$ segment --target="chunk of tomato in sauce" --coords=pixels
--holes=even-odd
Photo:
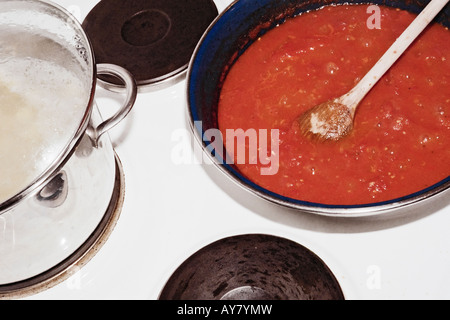
[[[447,28],[436,24],[429,26],[400,59],[363,100],[357,111],[354,129],[349,136],[338,142],[317,143],[301,136],[296,125],[296,119],[309,108],[347,92],[357,83],[412,21],[415,16],[405,11],[381,6],[381,29],[368,29],[367,24],[367,5],[341,5],[325,7],[288,20],[264,35],[248,48],[231,68],[224,82],[220,97],[218,115],[220,129],[224,134],[227,129],[279,130],[279,169],[275,175],[261,175],[262,164],[236,164],[239,171],[248,178],[264,188],[281,195],[304,201],[335,205],[355,205],[391,200],[423,190],[447,178],[450,174],[450,35]],[[236,150],[228,150],[236,157]]]

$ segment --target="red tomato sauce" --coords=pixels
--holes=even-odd
[[[450,36],[447,28],[436,24],[429,26],[400,59],[370,92],[359,106],[356,114],[354,128],[350,135],[337,142],[317,143],[299,134],[296,119],[309,108],[348,92],[368,71],[412,21],[416,16],[405,11],[381,6],[381,29],[371,29],[366,25],[369,18],[366,5],[330,6],[295,17],[265,34],[247,49],[231,68],[224,82],[220,97],[218,114],[220,131],[225,134],[227,129],[267,129],[278,129],[280,137],[279,154],[279,171],[274,175],[261,175],[261,170],[266,164],[237,164],[238,170],[249,179],[264,188],[281,195],[300,200],[333,205],[358,205],[391,200],[420,191],[448,178],[450,170]],[[236,150],[228,150],[236,158]]]

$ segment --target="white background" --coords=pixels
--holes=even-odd
[[[111,131],[110,135],[125,172],[126,192],[124,207],[118,225],[101,251],[84,267],[70,279],[29,299],[156,299],[173,271],[193,253],[214,241],[231,235],[251,233],[264,233],[285,237],[306,246],[323,259],[335,275],[348,299],[450,299],[450,232],[450,192],[433,201],[416,207],[400,217],[383,217],[375,220],[335,219],[305,214],[278,207],[261,200],[241,189],[225,177],[213,165],[192,163],[179,165],[174,162],[173,152],[181,143],[174,138],[179,131],[189,133],[186,117],[185,80],[167,89],[139,94],[136,105],[127,119]],[[57,0],[58,4],[70,9],[81,21],[98,1]],[[112,112],[118,103],[113,95],[100,89],[97,101],[104,115]],[[221,12],[231,1],[216,0],[217,6]],[[194,143],[188,140],[185,147],[188,151]]]

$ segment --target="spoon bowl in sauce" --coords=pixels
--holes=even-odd
[[[353,122],[357,107],[366,95],[422,32],[434,18],[443,8],[447,4],[449,0],[432,0],[394,43],[374,66],[356,86],[348,93],[336,99],[317,105],[300,116],[298,122],[301,134],[312,138],[319,141],[333,140],[337,141],[348,135],[353,130]]]

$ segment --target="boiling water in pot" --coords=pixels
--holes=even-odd
[[[0,203],[4,202],[27,187],[51,165],[71,140],[85,112],[89,97],[89,83],[78,74],[81,69],[75,57],[61,45],[53,40],[25,29],[0,27]]]

